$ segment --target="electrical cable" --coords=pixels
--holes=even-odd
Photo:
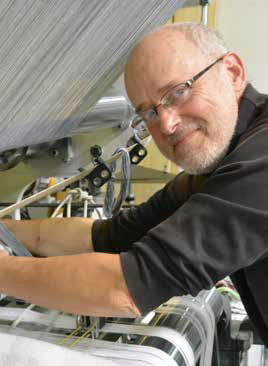
[[[71,216],[71,209],[72,205],[71,207],[72,203],[72,197],[71,195],[67,203],[67,217],[70,218]]]
[[[107,184],[105,197],[104,200],[104,205],[103,210],[104,214],[107,218],[111,218],[112,216],[112,210],[114,203],[115,198],[114,197],[114,183],[115,177],[114,179],[114,174],[116,167],[115,161],[112,161],[109,166],[109,168],[111,172],[111,177]]]
[[[30,204],[48,196],[65,188],[73,183],[78,181],[89,175],[96,167],[92,167],[92,164],[90,164],[83,168],[83,169],[80,173],[57,183],[56,184],[36,193],[29,197],[25,198],[20,202],[14,203],[0,210],[0,218],[5,216],[11,213],[18,208],[22,208]],[[119,153],[114,155],[105,161],[106,165],[113,161],[119,158],[122,155]],[[133,146],[126,148],[130,150]]]
[[[124,201],[128,195],[130,190],[131,168],[131,163],[128,150],[122,147],[117,149],[115,153],[121,153],[121,157],[122,161],[121,165],[122,171],[122,178],[120,190],[116,202],[114,196],[114,173],[116,169],[116,163],[114,160],[110,165],[110,169],[112,173],[112,177],[107,184],[106,194],[104,202],[104,212],[105,216],[109,218],[113,216],[118,214],[121,208]]]
[[[94,209],[95,213],[96,212],[99,219],[103,219],[103,215],[102,215],[100,210],[96,207]],[[88,196],[87,200],[86,201],[93,205],[96,205],[96,203],[92,197],[93,196]]]
[[[119,194],[112,211],[113,215],[114,215],[118,214],[121,208],[123,203],[127,197],[129,193],[130,189],[131,169],[131,163],[128,151],[124,148],[120,148],[116,150],[116,152],[120,152],[122,155],[122,175],[123,175]]]
[[[83,216],[85,218],[87,218],[88,214],[87,216],[88,208],[88,200],[84,200]]]
[[[27,192],[28,189],[32,187],[31,186],[36,182],[34,181],[32,182],[31,182],[24,187],[23,188],[20,192],[17,198],[16,203],[19,203],[23,199],[25,192]],[[14,214],[14,219],[17,220],[21,220],[21,213],[20,208],[16,208],[18,209],[15,209]]]
[[[91,195],[89,195],[87,191],[84,191],[79,188],[76,188],[76,189],[69,191],[68,195],[60,202],[51,216],[51,218],[55,218],[59,213],[59,211],[66,203],[67,205],[67,210],[66,215],[67,217],[71,217],[72,213],[71,211],[72,207],[73,199],[75,203],[82,202],[84,202],[83,212],[83,216],[85,219],[88,215],[88,205],[89,203],[96,206],[96,202],[93,199]],[[97,214],[99,219],[102,219],[103,217],[100,211],[97,207],[94,207],[94,212],[95,210]]]
[[[71,194],[68,194],[60,203],[51,216],[51,218],[55,218],[59,213],[60,209],[72,198]]]

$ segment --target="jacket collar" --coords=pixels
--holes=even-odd
[[[232,151],[235,147],[239,141],[241,137],[251,126],[257,118],[261,113],[264,107],[267,102],[267,95],[259,93],[249,82],[240,100],[238,116],[237,122],[234,135],[231,141],[228,153]]]

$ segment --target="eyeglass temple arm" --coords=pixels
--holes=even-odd
[[[219,58],[196,75],[191,79],[186,82],[189,86],[191,86],[193,82],[197,80],[198,79],[212,67],[217,63],[222,60],[223,60],[224,56],[222,56]]]

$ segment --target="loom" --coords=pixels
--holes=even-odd
[[[0,358],[4,353],[8,362],[17,358],[24,365],[39,365],[52,364],[55,358],[60,365],[65,361],[68,366],[79,360],[79,365],[137,365],[181,365],[193,366],[200,359],[200,365],[211,365],[215,325],[224,310],[221,295],[215,290],[201,292],[197,298],[186,297],[182,298],[174,298],[146,316],[135,321],[128,319],[101,319],[86,317],[77,317],[53,311],[47,311],[32,305],[26,307],[21,303],[9,301],[6,297],[6,306],[0,308],[0,340]],[[6,355],[2,346],[6,344],[13,350],[14,354],[10,352]],[[45,360],[39,360],[39,354],[47,353]],[[91,337],[83,337],[84,334]],[[30,349],[25,353],[26,348]]]
[[[0,142],[1,200],[14,199],[21,188],[34,179],[39,183],[34,186],[28,185],[20,193],[20,200],[29,187],[42,199],[39,191],[46,187],[48,177],[55,176],[63,187],[62,177],[81,176],[91,160],[91,147],[97,143],[102,149],[102,159],[107,160],[112,156],[118,146],[127,146],[133,139],[132,126],[136,116],[124,93],[119,77],[122,73],[127,56],[136,41],[153,28],[166,22],[180,6],[200,4],[193,0],[90,0],[1,0],[0,5],[0,128],[1,138]],[[62,313],[41,308],[33,304],[28,304],[21,300],[2,295],[0,302],[0,365],[18,364],[30,366],[54,364],[59,365],[157,365],[188,366],[199,365],[210,366],[213,361],[213,349],[216,326],[226,317],[223,297],[214,289],[210,291],[203,291],[195,298],[188,296],[171,300],[146,316],[135,320],[123,319],[106,319]],[[20,218],[20,212],[15,212],[15,218]],[[139,149],[137,157],[144,152]],[[54,204],[45,200],[45,205]],[[85,210],[88,203],[85,199]]]

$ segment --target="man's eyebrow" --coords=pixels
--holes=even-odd
[[[174,81],[170,81],[170,82],[157,90],[157,93],[161,94],[164,93],[170,89],[171,89],[176,86],[180,84],[179,82]]]
[[[143,110],[145,109],[144,104],[142,104],[138,105],[135,109],[135,112],[138,114],[139,113]]]
[[[167,84],[166,84],[162,87],[157,90],[157,93],[161,95],[162,94],[163,94],[174,87],[181,84],[175,81],[171,81]],[[144,104],[139,104],[135,109],[135,110],[137,114],[142,111],[146,108]],[[153,108],[153,106],[152,106],[148,108]]]

